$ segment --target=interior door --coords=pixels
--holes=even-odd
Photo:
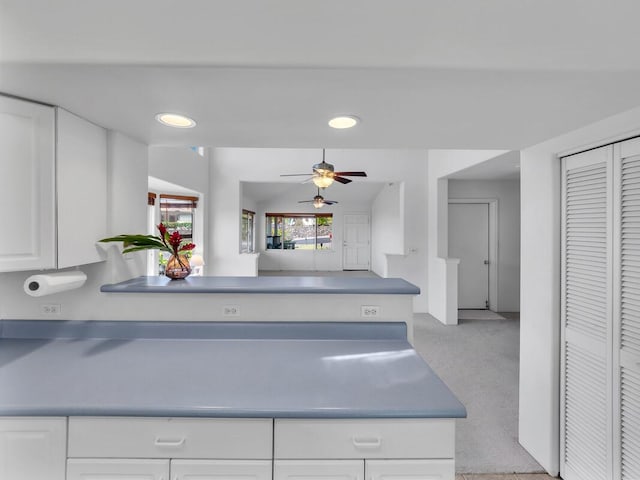
[[[619,194],[614,194],[614,279],[620,279],[614,283],[614,304],[613,317],[614,339],[614,420],[614,478],[624,480],[640,478],[640,282],[640,139],[634,139],[621,143],[617,148],[616,162],[614,164],[614,184],[619,187]]]
[[[562,349],[561,416],[561,477],[566,480],[606,480],[612,478],[613,461],[611,435],[612,407],[611,360],[612,331],[611,324],[612,294],[611,290],[612,268],[612,147],[608,146],[563,158],[563,181],[561,332]]]
[[[369,270],[370,266],[370,233],[369,216],[365,214],[349,214],[344,216],[343,266],[343,270]]]
[[[458,304],[460,309],[488,309],[489,288],[489,203],[449,203],[449,232],[448,239],[449,257],[460,259],[458,274]]]

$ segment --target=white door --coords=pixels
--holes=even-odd
[[[365,460],[365,478],[369,480],[454,480],[455,476],[454,459],[438,459],[436,460]]]
[[[640,139],[634,139],[619,144],[614,172],[615,176],[614,185],[620,185],[620,194],[615,194],[614,212],[619,213],[619,219],[614,213],[614,223],[616,227],[614,231],[614,278],[620,278],[614,285],[614,304],[613,317],[614,339],[614,406],[614,458],[621,460],[614,462],[614,478],[628,480],[640,478]]]
[[[169,480],[169,460],[133,459],[79,459],[73,458],[68,460],[67,469],[67,480]]]
[[[449,210],[448,257],[461,259],[458,270],[458,308],[465,309],[488,309],[489,290],[489,203],[449,203]]]
[[[274,480],[363,480],[364,470],[364,460],[275,460],[274,462]]]
[[[227,480],[232,478],[238,480],[271,480],[272,468],[272,464],[271,460],[171,460],[171,480]]]
[[[23,480],[41,479],[54,480],[64,480],[65,476],[66,450],[66,418],[7,418],[0,418],[0,479]]]
[[[612,330],[610,321],[612,304],[611,286],[612,272],[612,147],[608,146],[564,158],[562,177],[563,189],[561,331],[562,350],[561,415],[561,477],[567,480],[606,480],[612,478],[612,455],[611,436],[612,406],[611,358]]]
[[[370,266],[370,233],[369,216],[364,214],[346,214],[344,218],[343,264],[343,270],[369,270]]]

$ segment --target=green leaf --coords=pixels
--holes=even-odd
[[[171,252],[165,248],[163,247],[161,248],[153,246],[135,246],[127,248],[126,248],[121,252],[124,254],[139,251],[149,250],[154,249]]]

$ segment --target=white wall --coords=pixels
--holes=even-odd
[[[374,200],[371,209],[371,236],[372,240],[371,257],[371,270],[382,277],[389,277],[388,259],[387,255],[402,255],[404,251],[404,236],[405,232],[404,225],[404,187],[402,182],[390,182],[385,184]]]
[[[520,312],[520,180],[449,180],[448,189],[448,198],[453,199],[498,199],[498,224],[497,311],[504,312]]]
[[[478,164],[502,154],[505,150],[429,150],[428,155],[428,176],[427,181],[428,203],[428,235],[427,239],[428,251],[428,312],[444,324],[453,325],[457,324],[457,261],[449,261],[448,256],[448,181],[446,177],[453,173]]]

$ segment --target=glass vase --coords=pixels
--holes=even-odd
[[[187,257],[183,255],[172,255],[169,259],[165,268],[165,275],[172,279],[184,279],[191,273],[191,269],[189,261]]]

